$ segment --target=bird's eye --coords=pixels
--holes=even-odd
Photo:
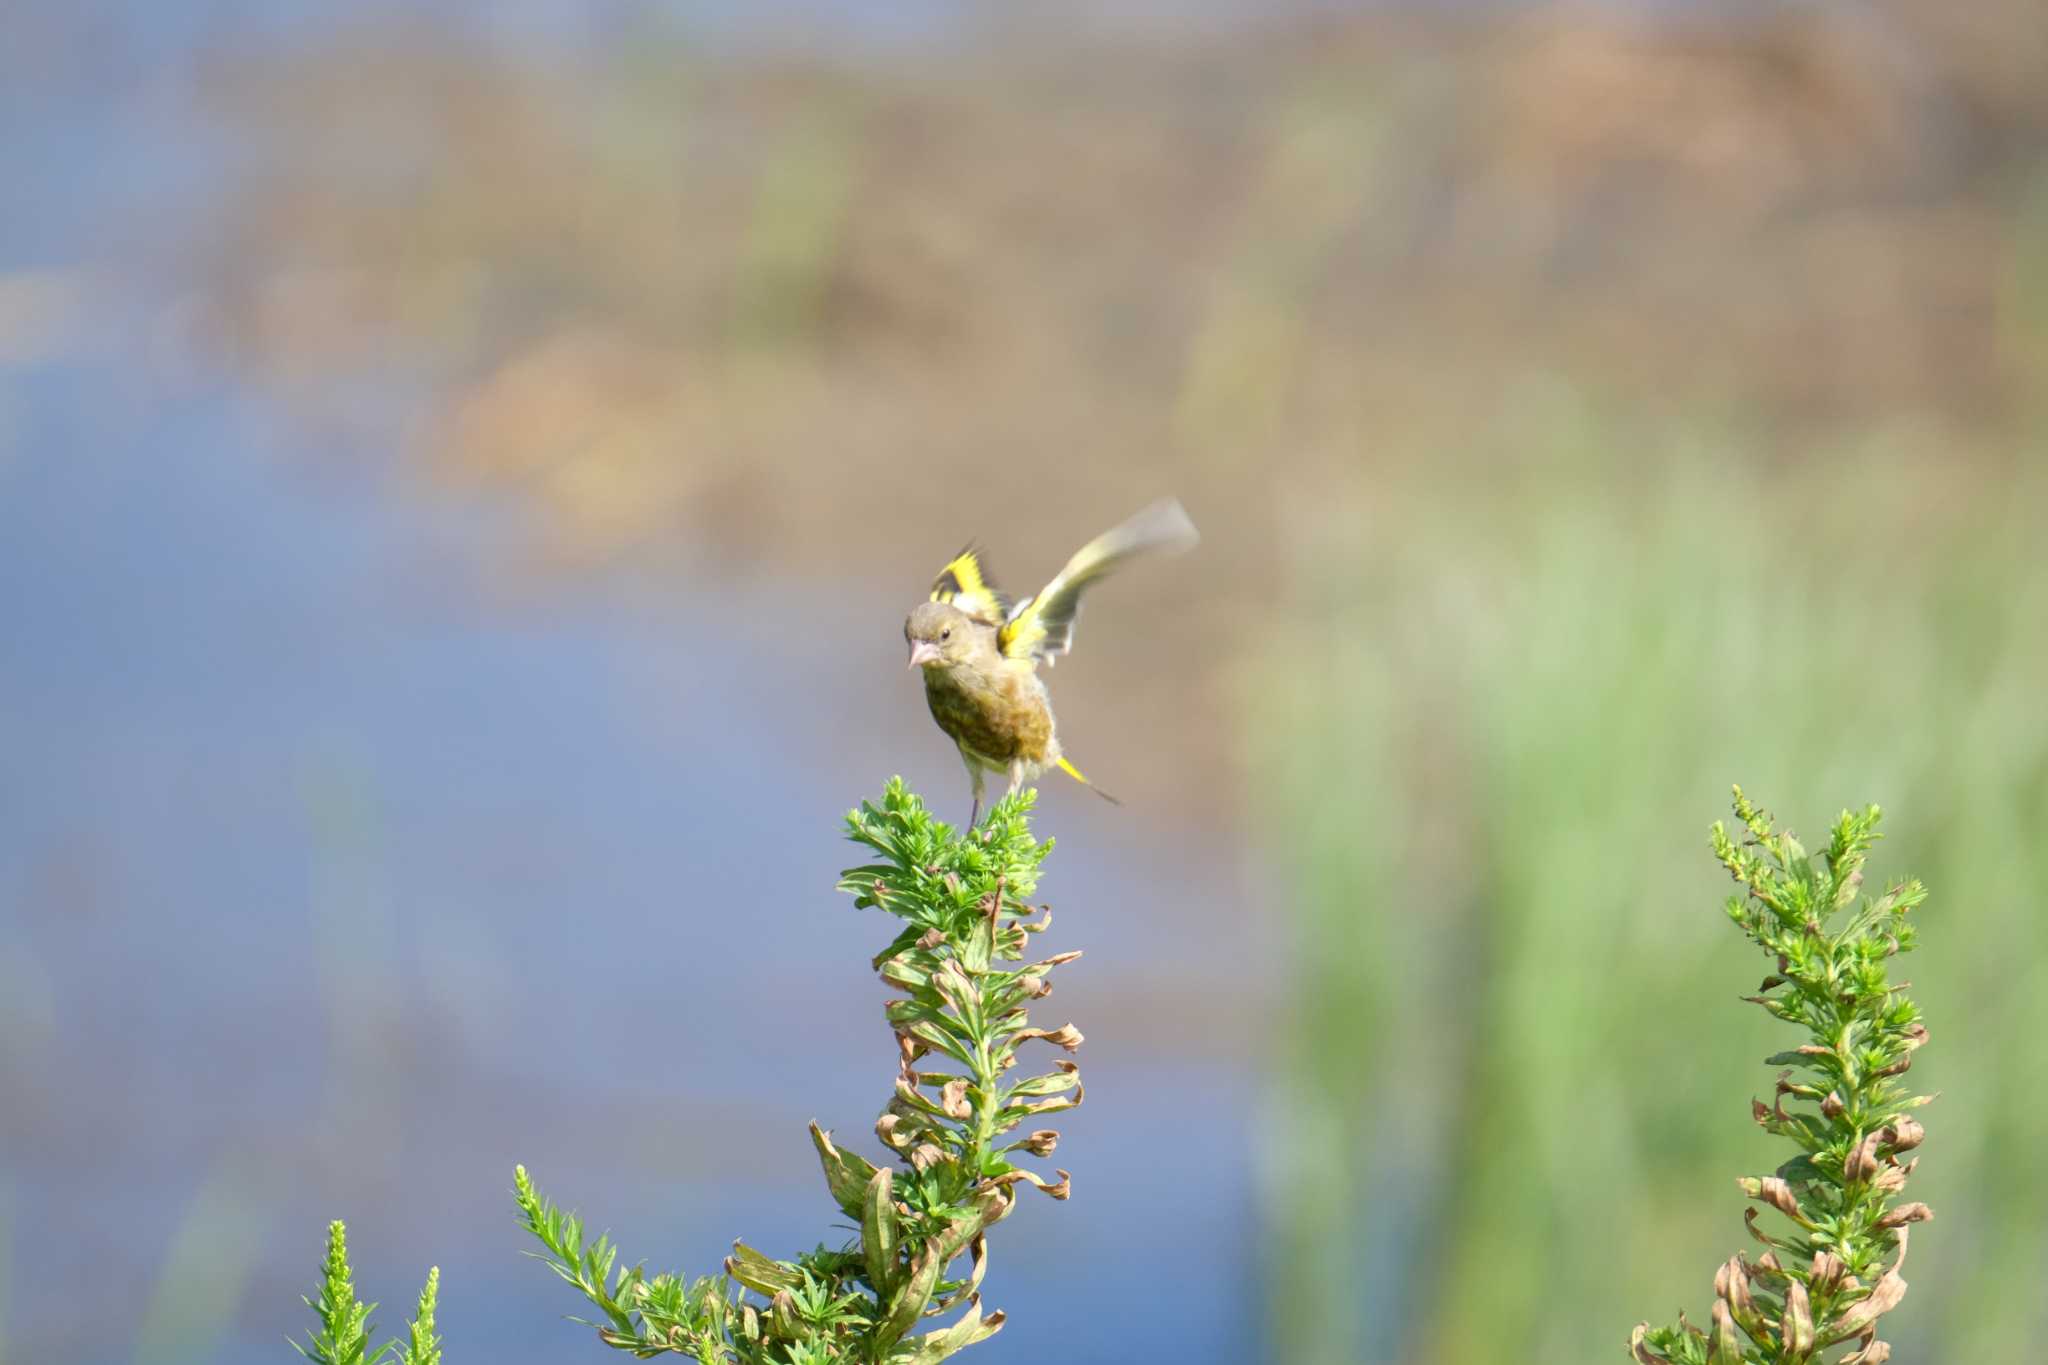
[[[942,630],[941,637],[942,640],[950,639],[950,636],[952,632],[950,628],[946,628]]]

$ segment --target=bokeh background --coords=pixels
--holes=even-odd
[[[1102,589],[1056,682],[1068,746],[1124,807],[1056,787],[1042,798],[1057,946],[1088,950],[1057,1004],[1087,1031],[1088,1103],[1067,1126],[1072,1203],[1028,1202],[997,1238],[988,1299],[1014,1316],[978,1361],[1574,1362],[1617,1358],[1630,1323],[1703,1308],[1713,1265],[1742,1243],[1734,1177],[1780,1159],[1745,1115],[1780,1037],[1737,998],[1760,968],[1724,920],[1704,830],[1738,779],[1809,836],[1850,802],[1891,810],[1877,871],[1931,882],[1913,978],[1934,1034],[1913,1075],[1941,1092],[1915,1191],[1936,1205],[1889,1332],[1901,1360],[2032,1360],[2048,1326],[2048,930],[2048,473],[2048,26],[2031,0],[1560,5],[1042,4],[94,3],[6,7],[0,79],[0,1351],[8,1362],[285,1361],[329,1217],[349,1219],[363,1288],[395,1326],[429,1262],[442,1264],[451,1361],[603,1359],[511,1221],[511,1163],[657,1267],[709,1271],[735,1235],[782,1255],[836,1236],[802,1126],[812,1117],[861,1142],[886,1092],[890,1043],[866,960],[887,931],[834,896],[839,813],[899,771],[956,816],[965,784],[901,665],[900,617],[946,554],[979,536],[1006,582],[1028,590],[1085,538],[1166,490],[1205,530],[1200,552]]]

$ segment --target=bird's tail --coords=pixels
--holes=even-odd
[[[1121,805],[1121,801],[1094,784],[1069,761],[1064,756],[1055,761],[1058,768],[1099,796],[1112,804]]]

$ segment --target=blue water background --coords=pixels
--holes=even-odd
[[[897,770],[947,801],[964,783],[900,667],[900,592],[623,568],[508,588],[518,510],[427,488],[369,437],[403,422],[403,387],[364,394],[360,432],[318,435],[175,344],[180,281],[161,274],[161,242],[205,227],[211,188],[234,163],[233,133],[183,120],[193,61],[217,43],[306,42],[329,17],[318,9],[116,8],[71,67],[0,92],[0,153],[12,169],[0,226],[0,278],[58,277],[81,303],[60,339],[0,365],[0,754],[0,1337],[15,1360],[281,1362],[304,1329],[325,1220],[349,1220],[362,1290],[396,1326],[429,1262],[441,1265],[451,1361],[601,1359],[567,1292],[522,1252],[507,1193],[515,1160],[654,1266],[708,1272],[739,1234],[777,1255],[837,1238],[803,1125],[814,1117],[869,1151],[892,1048],[866,961],[890,928],[835,896],[837,815]],[[1061,840],[1045,893],[1060,907],[1047,949],[1086,948],[1049,1012],[1087,1028],[1088,1103],[1064,1125],[1074,1201],[1029,1200],[996,1240],[987,1298],[1014,1316],[985,1361],[1256,1358],[1256,1016],[1266,980],[1242,850],[1066,791],[1049,796],[1043,824]]]

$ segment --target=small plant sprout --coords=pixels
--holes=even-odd
[[[320,1295],[303,1300],[319,1319],[319,1327],[306,1344],[290,1343],[314,1365],[380,1365],[388,1360],[396,1365],[441,1365],[440,1341],[434,1335],[434,1320],[439,1281],[438,1268],[431,1268],[418,1302],[418,1311],[405,1341],[390,1341],[372,1348],[374,1304],[364,1304],[356,1298],[347,1251],[345,1224],[337,1220],[330,1224]]]
[[[1916,1005],[1887,976],[1888,959],[1915,946],[1908,912],[1926,898],[1920,882],[1904,880],[1874,899],[1860,894],[1866,853],[1878,838],[1879,808],[1840,814],[1825,851],[1813,856],[1737,788],[1733,804],[1739,830],[1715,823],[1713,852],[1742,889],[1726,903],[1729,916],[1775,963],[1750,1002],[1808,1034],[1808,1042],[1766,1059],[1779,1070],[1772,1103],[1752,1100],[1752,1117],[1765,1130],[1794,1144],[1799,1151],[1768,1176],[1743,1177],[1737,1185],[1754,1204],[1743,1213],[1750,1234],[1764,1249],[1755,1260],[1739,1252],[1718,1269],[1707,1329],[1686,1322],[1654,1330],[1638,1324],[1628,1344],[1640,1365],[1794,1365],[1832,1357],[1835,1365],[1881,1365],[1891,1348],[1877,1336],[1880,1318],[1899,1304],[1908,1288],[1902,1276],[1911,1225],[1932,1217],[1926,1204],[1901,1201],[1924,1131],[1913,1113],[1932,1097],[1909,1095],[1900,1080],[1929,1036]]]

